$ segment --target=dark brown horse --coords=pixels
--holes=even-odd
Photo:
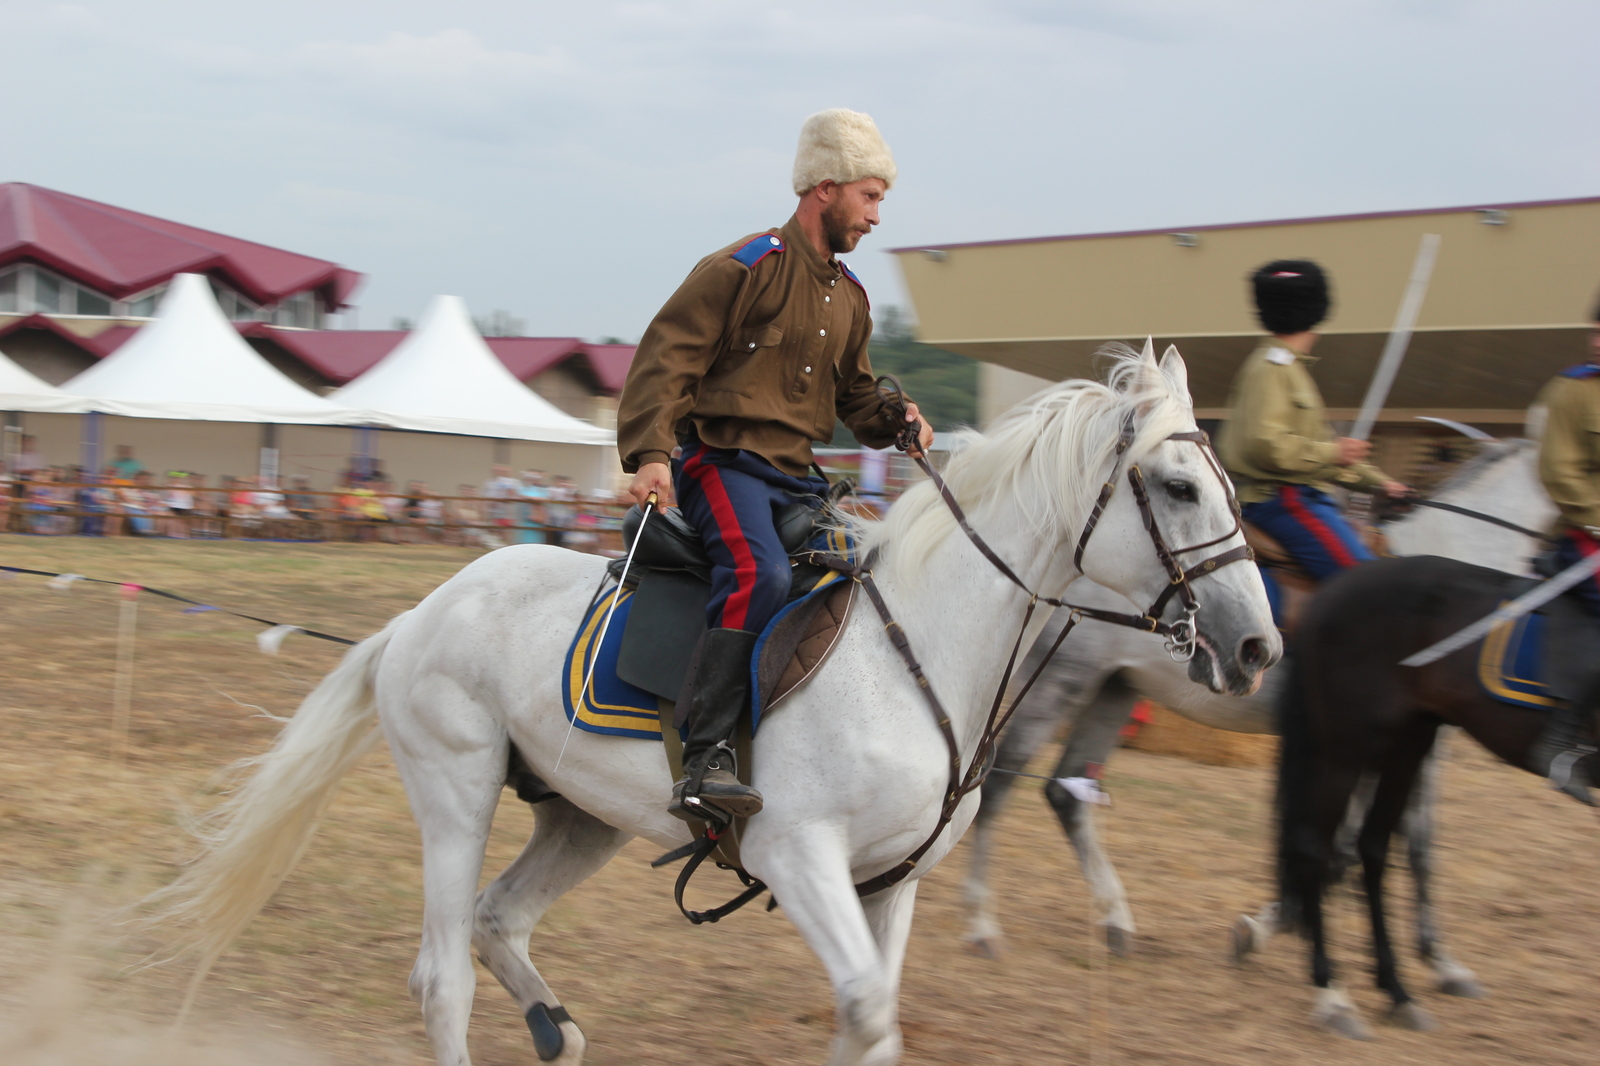
[[[1365,777],[1375,781],[1374,799],[1356,841],[1372,928],[1376,984],[1392,997],[1391,1021],[1409,1028],[1430,1028],[1432,1023],[1402,985],[1385,917],[1384,878],[1390,841],[1440,724],[1458,725],[1505,762],[1523,769],[1545,723],[1546,712],[1497,702],[1482,689],[1476,669],[1481,644],[1471,645],[1423,668],[1400,667],[1402,659],[1456,632],[1527,589],[1532,580],[1452,560],[1425,556],[1381,560],[1352,570],[1326,586],[1309,608],[1288,661],[1291,675],[1280,704],[1279,877],[1285,924],[1300,927],[1310,940],[1317,1020],[1343,1035],[1365,1038],[1367,1031],[1349,997],[1332,984],[1333,968],[1326,947],[1321,898],[1337,867],[1334,841],[1354,790]],[[1561,599],[1549,607],[1548,639],[1583,649],[1583,631],[1592,625],[1577,608]],[[1591,753],[1579,768],[1595,781],[1596,761]]]

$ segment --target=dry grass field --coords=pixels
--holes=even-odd
[[[180,821],[218,768],[263,748],[299,698],[338,658],[341,648],[294,634],[276,659],[257,653],[254,624],[145,597],[140,603],[133,712],[127,765],[113,766],[110,719],[118,604],[115,588],[83,584],[55,593],[38,577],[0,579],[0,1061],[17,1062],[421,1064],[432,1060],[406,989],[421,908],[418,843],[395,772],[381,749],[353,773],[305,861],[204,989],[197,1011],[218,1042],[195,1052],[162,1047],[153,1035],[172,1016],[184,978],[178,970],[127,968],[150,944],[118,936],[103,914],[168,878],[185,847]],[[1081,878],[1035,788],[1021,787],[1002,821],[1001,868],[1009,951],[995,961],[964,952],[959,884],[965,849],[924,880],[901,1003],[909,1063],[1160,1063],[1383,1064],[1591,1063],[1600,1026],[1600,820],[1458,739],[1445,777],[1438,894],[1451,949],[1483,979],[1492,998],[1468,1002],[1434,995],[1416,962],[1405,970],[1441,1029],[1419,1034],[1379,1027],[1376,1043],[1346,1043],[1309,1028],[1303,948],[1280,939],[1257,964],[1234,969],[1225,958],[1227,922],[1267,898],[1270,768],[1209,766],[1141,752],[1119,753],[1106,782],[1116,801],[1102,823],[1141,924],[1135,956],[1114,961],[1099,947]],[[671,871],[649,870],[650,846],[635,842],[605,871],[556,906],[533,940],[536,959],[586,1030],[596,1065],[823,1063],[830,1029],[830,991],[820,967],[782,916],[751,908],[714,927],[691,929],[671,907]],[[469,550],[414,546],[108,541],[0,536],[0,564],[129,580],[337,634],[364,636],[471,560]],[[522,1020],[494,981],[483,972],[472,1046],[478,1064],[536,1063]],[[1380,1001],[1365,973],[1365,929],[1352,894],[1341,892],[1332,910],[1342,971],[1371,1018]],[[507,792],[491,845],[491,873],[515,855],[533,816]],[[1396,910],[1405,925],[1407,879],[1398,873]],[[71,956],[76,977],[51,970],[51,960]],[[62,930],[81,938],[77,950],[60,947]]]

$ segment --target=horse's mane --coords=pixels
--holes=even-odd
[[[1136,431],[1126,461],[1136,461],[1171,434],[1193,428],[1192,404],[1179,368],[1166,362],[1159,369],[1128,345],[1112,344],[1099,350],[1106,365],[1105,381],[1074,379],[1049,386],[994,420],[986,434],[969,429],[960,431],[942,476],[976,529],[994,528],[996,512],[1005,507],[1009,523],[1020,523],[1034,537],[1054,544],[1080,528],[1113,458],[1125,421],[1132,416]],[[858,534],[863,550],[879,548],[886,560],[915,574],[957,526],[931,481],[924,480],[904,493],[881,520],[861,522]]]

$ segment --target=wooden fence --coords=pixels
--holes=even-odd
[[[532,500],[524,497],[360,495],[347,491],[239,489],[112,485],[52,481],[12,481],[0,497],[0,530],[41,535],[137,536],[203,539],[260,539],[314,541],[437,543],[492,547],[515,543],[553,543],[591,552],[620,550],[620,522],[626,505],[583,498],[567,501]],[[174,508],[167,502],[173,493],[185,493],[195,503],[191,509]]]

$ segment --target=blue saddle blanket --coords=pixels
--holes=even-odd
[[[1492,697],[1507,704],[1548,711],[1558,702],[1548,691],[1544,678],[1544,645],[1548,620],[1543,614],[1530,613],[1518,619],[1503,623],[1489,632],[1481,646],[1478,661],[1478,675],[1481,686]]]
[[[565,657],[561,681],[564,713],[577,728],[597,734],[657,741],[663,740],[658,697],[617,677],[617,662],[634,592],[613,587],[600,596],[586,613]],[[760,720],[762,698],[757,669],[773,629],[791,612],[849,578],[841,572],[829,571],[821,576],[805,593],[788,602],[765,627],[752,654],[752,736]],[[855,552],[854,538],[838,530],[821,530],[806,545],[812,551],[840,554],[853,560]],[[585,692],[585,676],[598,656],[591,680]],[[614,600],[618,606],[609,624],[604,621]]]

